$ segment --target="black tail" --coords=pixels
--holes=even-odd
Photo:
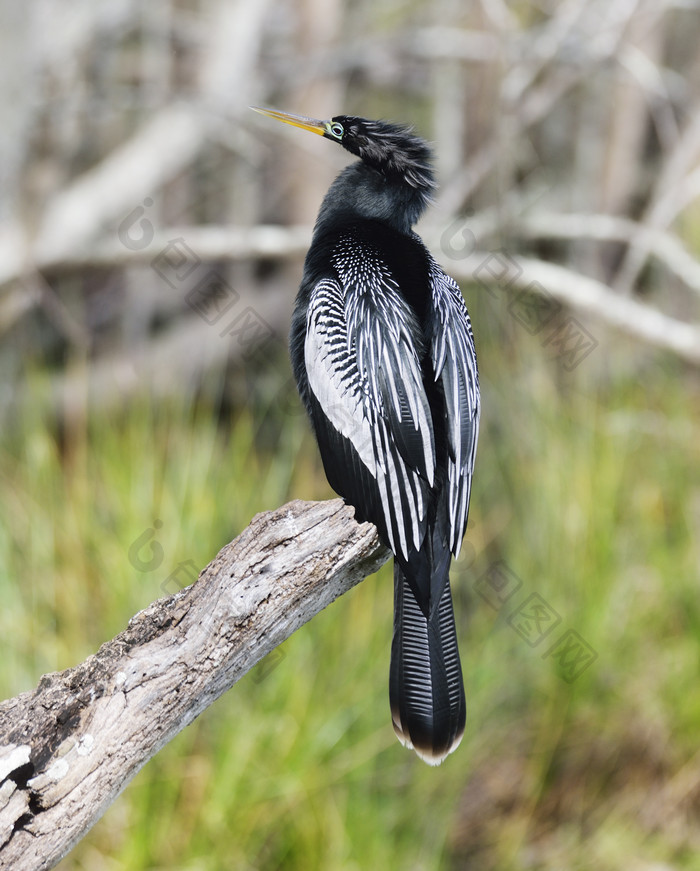
[[[401,568],[395,559],[394,576],[394,630],[391,655],[390,700],[394,728],[399,739],[405,746],[412,747],[427,764],[437,765],[458,746],[464,731],[466,715],[466,705],[449,581],[450,555],[448,551],[437,567],[426,566],[427,560],[418,554]],[[422,608],[415,594],[430,589],[430,595],[420,596],[427,604]]]

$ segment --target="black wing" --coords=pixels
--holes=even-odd
[[[420,548],[426,533],[428,493],[435,477],[435,446],[431,415],[423,383],[419,356],[421,332],[412,311],[401,295],[396,283],[373,246],[350,237],[341,239],[334,260],[339,279],[323,279],[313,288],[308,306],[304,355],[312,402],[312,417],[326,471],[332,486],[383,532],[392,550],[407,557],[410,548]]]
[[[476,355],[470,319],[459,287],[453,279],[446,275],[430,256],[430,280],[433,302],[431,319],[428,328],[435,378],[443,387],[446,405],[448,448],[448,509],[450,550],[457,557],[467,524],[471,487],[477,446],[480,410],[480,396]]]

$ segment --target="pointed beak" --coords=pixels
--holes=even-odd
[[[259,113],[291,125],[317,134],[322,136],[326,134],[328,122],[311,118],[304,116],[281,112],[269,109],[256,107],[249,107]]]

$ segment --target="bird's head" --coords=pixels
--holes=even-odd
[[[342,115],[336,116],[326,121],[272,110],[252,107],[257,112],[319,135],[336,142],[390,180],[401,182],[428,195],[435,186],[431,164],[432,154],[429,145],[409,128],[389,122]]]

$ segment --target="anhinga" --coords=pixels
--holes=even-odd
[[[293,317],[290,340],[293,372],[314,430],[329,483],[354,508],[358,521],[370,520],[394,554],[394,630],[391,653],[390,700],[394,728],[400,741],[430,764],[437,764],[457,747],[464,731],[466,707],[449,582],[450,557],[458,554],[466,526],[479,423],[478,371],[470,320],[460,289],[443,271],[411,228],[428,204],[435,186],[429,145],[406,128],[391,123],[341,115],[325,121],[258,108],[264,114],[335,141],[361,159],[342,171],[329,189],[318,216]]]

